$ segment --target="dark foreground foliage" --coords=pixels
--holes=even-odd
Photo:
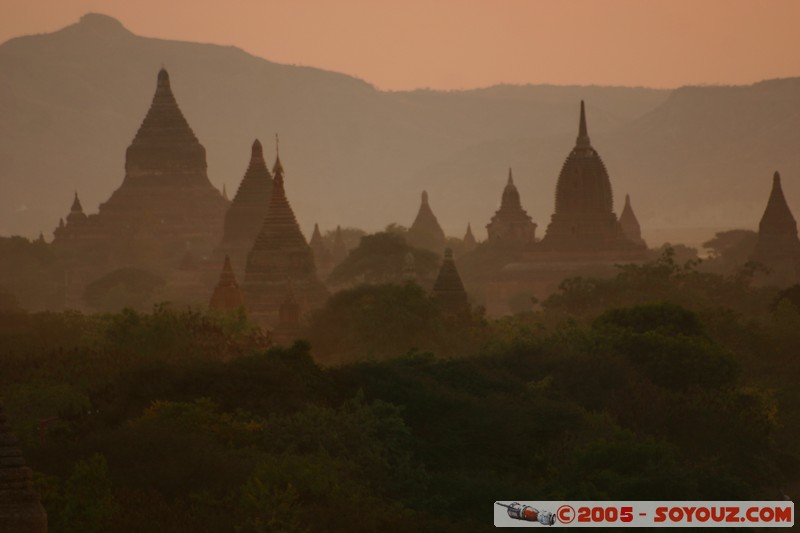
[[[53,532],[148,531],[486,531],[495,499],[774,499],[798,489],[800,446],[800,312],[793,292],[750,288],[745,280],[700,273],[665,257],[649,265],[623,267],[615,280],[572,280],[538,312],[495,321],[445,320],[413,286],[359,288],[335,297],[312,324],[308,337],[329,344],[320,348],[306,342],[269,350],[242,317],[221,317],[160,307],[148,314],[129,311],[112,315],[7,312],[0,317],[0,393],[37,479]],[[352,362],[333,366],[316,361],[332,344]],[[399,355],[390,351],[399,338],[417,347]],[[357,310],[371,304],[375,328]]]

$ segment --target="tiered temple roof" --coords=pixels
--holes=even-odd
[[[18,441],[11,432],[5,414],[2,403],[0,403],[0,532],[19,533],[46,533],[48,528],[47,523],[47,515],[41,504],[39,495],[34,486],[31,471],[27,466],[18,445]]]
[[[223,243],[246,243],[249,248],[259,233],[264,220],[271,195],[273,184],[273,179],[265,162],[261,143],[257,138],[252,144],[249,164],[231,204],[225,216]]]
[[[432,290],[432,295],[446,311],[453,313],[461,312],[468,309],[468,298],[453,258],[452,249],[445,249],[444,259]]]
[[[625,201],[625,205],[619,219],[620,224],[625,235],[628,239],[634,243],[643,246],[647,246],[641,235],[641,231],[639,223],[632,208],[630,200],[630,196],[626,193]]]
[[[761,263],[772,271],[772,282],[782,285],[800,282],[800,240],[798,240],[797,225],[783,193],[780,174],[776,171],[773,177],[773,183],[771,193],[764,213],[760,221],[758,240],[753,254],[752,259]]]
[[[644,248],[627,239],[613,210],[613,197],[609,175],[600,156],[592,146],[588,134],[584,102],[581,100],[579,130],[575,145],[563,164],[557,183],[555,203],[555,209],[540,248],[547,251],[570,252],[581,252],[636,251]]]
[[[531,245],[535,242],[535,233],[537,226],[521,205],[520,196],[513,180],[512,171],[509,167],[508,180],[502,195],[501,205],[487,226],[489,242],[493,243],[524,247]]]
[[[285,193],[283,168],[278,155],[273,169],[274,183],[269,205],[263,225],[248,256],[245,272],[245,294],[250,312],[262,325],[274,327],[278,320],[279,309],[285,295],[285,284],[287,279],[291,279],[300,305],[304,312],[321,307],[327,298],[328,291],[318,278],[312,250],[306,242]]]
[[[172,257],[167,264],[173,264],[180,257],[185,243],[189,241],[200,254],[209,253],[220,240],[227,203],[207,177],[205,152],[183,115],[173,95],[167,70],[163,69],[158,73],[156,90],[150,107],[135,137],[126,152],[125,177],[122,184],[100,208],[94,224],[94,231],[105,235],[107,245],[111,246],[139,238],[156,241],[161,254]]]
[[[445,234],[440,225],[429,204],[427,191],[422,191],[421,204],[415,219],[407,234],[408,243],[413,246],[426,249],[437,252],[444,247],[446,240]]]
[[[232,268],[230,258],[226,255],[221,275],[211,298],[209,306],[211,309],[228,312],[237,310],[244,305],[244,300]]]

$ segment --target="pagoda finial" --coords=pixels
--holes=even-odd
[[[160,87],[163,85],[169,87],[170,84],[169,75],[163,64],[162,63],[157,79],[157,83]]]
[[[508,174],[508,180],[507,185],[514,185],[512,171],[511,167],[509,167]]]
[[[428,203],[428,195],[427,191],[423,190],[422,192],[421,199],[423,205],[427,205]]]
[[[577,146],[588,146],[590,143],[586,119],[585,109],[585,105],[583,100],[581,100],[579,130],[577,141]]]
[[[277,133],[275,134],[276,150],[276,158],[275,163],[273,167],[273,172],[277,181],[278,177],[278,174],[280,174],[280,182],[283,183],[283,168],[280,160],[279,151],[279,138]]]
[[[259,139],[256,138],[252,144],[251,153],[253,158],[260,157],[263,155],[263,149]]]
[[[773,177],[773,181],[774,185],[780,187],[781,185],[781,180],[780,173],[777,171],[775,171]]]
[[[73,203],[71,207],[71,212],[75,212],[82,213],[83,211],[81,203],[79,199],[77,189],[74,194],[74,199]]]
[[[625,206],[630,206],[630,195],[628,194],[626,194],[625,199]]]

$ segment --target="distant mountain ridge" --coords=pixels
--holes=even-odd
[[[315,221],[324,229],[341,225],[376,230],[391,222],[411,224],[422,188],[429,190],[431,207],[448,233],[461,237],[469,220],[479,239],[499,202],[508,167],[512,165],[524,207],[543,231],[552,212],[556,176],[576,136],[578,100],[586,99],[590,137],[609,168],[618,213],[628,192],[646,237],[649,226],[755,226],[766,202],[773,169],[781,170],[789,206],[800,211],[800,79],[774,80],[744,87],[685,87],[674,91],[616,87],[501,86],[465,91],[382,92],[363,81],[346,75],[312,68],[276,64],[231,47],[138,37],[113,18],[89,13],[77,23],[54,33],[14,38],[0,47],[0,234],[48,235],[68,210],[75,188],[90,213],[122,182],[125,151],[146,112],[161,64],[169,70],[176,99],[208,155],[209,177],[214,184],[234,192],[246,168],[253,138],[261,138],[268,161],[274,158],[273,135],[280,133],[287,192],[304,231],[309,235]]]

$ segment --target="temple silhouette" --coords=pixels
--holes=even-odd
[[[340,225],[325,238],[316,223],[307,242],[287,197],[287,180],[276,142],[275,165],[269,170],[261,142],[256,138],[250,147],[248,164],[232,200],[212,186],[206,171],[206,153],[180,109],[171,88],[168,72],[162,68],[158,73],[155,93],[149,108],[126,153],[123,182],[95,214],[86,214],[76,190],[68,214],[59,221],[52,246],[58,253],[64,268],[64,307],[85,308],[83,297],[87,285],[120,269],[139,268],[165,280],[156,296],[181,304],[206,305],[222,313],[244,309],[253,320],[286,342],[299,333],[309,314],[324,305],[330,292],[323,281],[349,254]],[[431,206],[427,192],[423,191],[417,213],[404,238],[411,246],[444,255],[435,283],[426,287],[449,312],[468,307],[469,298],[455,264],[454,256],[465,259],[485,251],[507,260],[487,278],[478,280],[488,312],[494,316],[509,313],[509,300],[523,293],[542,298],[554,292],[565,277],[614,275],[616,264],[648,260],[648,249],[628,194],[619,218],[615,211],[611,176],[589,136],[586,108],[581,100],[576,140],[558,173],[554,209],[542,238],[537,237],[537,224],[524,208],[510,167],[498,209],[486,225],[487,239],[480,243],[468,222],[463,239],[447,238]],[[765,282],[783,286],[800,280],[800,247],[796,223],[787,204],[776,171],[769,200],[759,228],[758,243],[750,258],[768,270]],[[420,279],[413,255],[407,255],[401,266],[403,280],[416,283]]]

